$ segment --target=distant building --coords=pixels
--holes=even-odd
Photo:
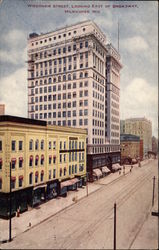
[[[143,158],[143,141],[139,139],[141,138],[138,136],[137,136],[129,134],[122,134],[120,135],[121,151],[121,162],[124,162],[124,160],[129,159],[138,159],[142,160]]]
[[[120,120],[120,134],[125,134],[125,120]]]
[[[78,185],[86,184],[86,139],[87,133],[85,129],[47,125],[46,121],[41,121],[11,116],[0,116],[0,216],[7,216],[9,209],[8,199],[10,190],[10,166],[11,168],[11,181],[13,202],[12,200],[13,214],[20,205],[22,211],[27,209],[28,204],[32,206],[40,202],[43,200],[52,198],[54,194],[58,195],[67,194],[67,190],[76,189]]]
[[[157,153],[158,153],[158,139],[157,138],[153,136],[152,139],[152,152]]]
[[[146,156],[148,151],[151,151],[152,149],[152,122],[144,117],[145,118],[134,118],[126,119],[125,122],[125,133],[134,135],[139,136],[142,141],[143,139],[143,156]]]
[[[5,115],[5,104],[0,104],[0,115]]]

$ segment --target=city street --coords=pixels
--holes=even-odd
[[[123,176],[108,184],[106,182],[106,178],[103,178],[96,182],[101,188],[87,196],[65,210],[60,212],[26,232],[19,235],[10,243],[7,243],[0,246],[4,249],[40,249],[113,249],[113,231],[114,220],[113,211],[115,201],[117,206],[117,225],[116,248],[119,249],[157,249],[158,239],[158,218],[151,216],[152,204],[152,190],[153,176],[158,177],[158,160],[150,160],[147,164],[141,167],[134,167],[131,173]],[[157,202],[158,186],[158,180],[157,178],[155,188],[155,202]],[[146,239],[146,245],[143,244]]]

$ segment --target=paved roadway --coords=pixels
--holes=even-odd
[[[80,249],[113,249],[113,213],[114,201],[117,205],[117,249],[132,249],[135,241],[150,213],[152,201],[152,176],[158,176],[157,167],[157,159],[140,168],[133,169],[132,173],[128,174],[109,184],[104,183],[104,178],[99,180],[98,184],[101,184],[102,188],[86,197],[64,211],[60,212],[48,220],[26,232],[16,237],[11,243],[3,244],[1,248],[22,249]],[[148,249],[157,249],[157,242],[155,228],[153,233],[151,231],[151,237],[154,237],[154,242],[152,239],[152,246]],[[157,184],[156,186],[156,195],[157,193]]]

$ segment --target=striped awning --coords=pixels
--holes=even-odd
[[[102,173],[100,169],[93,169],[93,174],[98,177],[102,176]]]
[[[108,166],[104,166],[103,168],[102,166],[102,171],[103,173],[107,173],[112,172],[106,167]]]

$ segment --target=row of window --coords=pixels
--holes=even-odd
[[[53,120],[55,121],[50,122],[52,121],[48,121],[49,126],[50,125],[53,124],[51,125],[64,126],[76,126],[78,125],[78,121],[76,120],[69,120],[65,121],[67,120],[60,121],[62,120],[57,121]],[[35,116],[35,119],[47,119],[47,113],[42,114],[41,112],[39,115],[37,114],[36,113],[34,117],[34,114],[31,114],[31,119],[34,119]],[[88,124],[88,119],[79,119],[79,125],[82,126],[84,125],[85,126],[89,125]],[[52,119],[51,118],[51,114],[50,117],[48,113],[48,118]]]
[[[42,104],[40,105],[31,106],[31,111],[37,111],[40,110],[40,111],[45,110],[50,110],[50,112],[53,108],[53,110],[58,109],[64,108],[63,109],[69,108],[73,107],[71,108],[76,108],[76,101],[72,102],[73,103],[69,102],[66,103],[66,102],[61,103],[61,102],[57,104],[55,102],[52,106],[52,104],[45,105],[47,104],[43,105]],[[88,115],[88,109],[83,109],[85,110],[81,109],[83,110],[79,110],[79,116],[86,115],[84,116]],[[65,112],[67,111],[62,111]],[[34,109],[35,106],[35,110]],[[50,114],[49,116],[51,116]],[[54,115],[53,116],[54,118]]]
[[[104,105],[99,103],[98,101],[94,101],[93,99],[93,107],[97,108],[101,110],[104,110]]]
[[[97,120],[93,119],[92,121],[92,125],[95,126],[104,128],[104,122]]]
[[[36,87],[35,89],[35,93],[34,90],[34,89],[33,87],[30,91],[31,96],[32,95],[40,93],[40,94],[44,93],[59,91],[69,89],[73,89],[78,88],[78,83],[74,82],[75,83],[67,83],[69,84],[64,83],[63,85],[57,85],[56,87],[56,85],[45,87],[38,87],[40,88]],[[79,88],[83,88],[84,86],[84,88],[88,87],[88,81],[84,81],[86,82],[79,82]]]
[[[80,63],[78,68],[76,64],[72,65],[71,64],[66,67],[65,66],[62,68],[60,67],[56,68],[56,67],[53,69],[50,68],[49,70],[45,69],[45,70],[36,71],[35,74],[34,74],[31,74],[31,77],[34,77],[34,76],[35,75],[35,77],[40,77],[45,76],[51,75],[53,74],[60,73],[64,72],[63,73],[67,71],[75,70],[79,68],[79,69],[88,68],[88,62],[84,62],[86,63]],[[60,78],[57,79],[60,81],[62,80],[59,80]],[[74,75],[74,79],[76,79],[75,77]]]
[[[93,90],[93,97],[103,102],[104,102],[104,96],[100,94]]]
[[[48,80],[48,82],[49,84],[63,81],[70,80],[75,80],[79,78],[84,78],[88,77],[88,72],[87,71],[83,72],[79,72],[78,76],[76,73],[68,74],[66,78],[66,75],[63,75],[61,78],[61,75],[60,75],[56,77],[56,76],[53,78],[50,77]],[[34,72],[31,72],[30,77],[29,75],[29,80],[31,77],[31,79],[35,78]],[[40,74],[41,78],[43,75],[43,71],[41,71]],[[66,67],[64,67],[63,70],[63,72],[66,72]],[[55,75],[55,72],[54,73]]]
[[[36,102],[40,101],[38,102],[49,101],[54,100],[58,99],[56,100],[67,99],[76,98],[78,97],[78,93],[77,95],[78,92],[72,92],[74,93],[69,92],[68,94],[64,93],[63,94],[59,93],[59,94],[48,95],[48,96],[46,95],[42,96],[42,95],[38,97],[36,95],[35,99],[35,103]],[[79,98],[83,97],[87,97],[88,95],[88,90],[81,90],[80,92],[79,90]],[[31,97],[31,103],[34,103],[34,97]]]
[[[78,172],[76,171],[82,172],[84,169],[84,164],[79,164],[79,169],[77,169],[77,164],[73,165],[69,165],[69,175],[75,174]],[[40,172],[36,171],[34,177],[35,183],[38,183],[40,179],[40,182],[43,182],[44,180],[44,171],[42,170],[39,177],[39,173]],[[56,177],[56,169],[52,169],[54,170],[49,170],[48,175],[49,180],[53,178],[54,180]],[[67,172],[66,166],[63,170],[61,167],[59,173],[60,177],[64,176],[68,173]],[[16,177],[12,177],[11,182],[11,188],[14,189],[16,188]],[[23,185],[23,176],[19,176],[18,181],[18,187],[22,187]],[[32,185],[33,183],[33,175],[32,171],[29,175],[29,185]],[[0,178],[0,189],[2,189],[2,178]]]
[[[74,93],[67,93],[69,94],[63,93],[65,94],[61,94],[55,95],[57,94],[52,95],[48,95],[47,97],[47,95],[43,96],[35,97],[35,103],[41,102],[54,101],[59,100],[59,101],[68,99],[77,98],[77,96],[76,92],[72,92]],[[83,106],[84,103],[84,106],[88,106],[88,100],[82,100],[84,99],[80,100],[79,101],[79,105],[80,107]],[[31,103],[29,104],[34,104],[34,97],[31,98]],[[87,96],[83,96],[86,97],[88,96],[88,91],[87,91],[83,93]],[[82,96],[78,97],[81,98],[82,98]],[[104,98],[105,97],[101,98],[104,99]]]
[[[78,61],[77,60],[77,56],[73,55],[75,56],[72,56],[64,57],[52,60],[50,60],[38,63],[35,63],[35,67],[37,70],[40,66],[40,68],[47,67],[49,66],[50,68],[53,64],[55,67],[58,63],[59,65],[69,63],[73,61],[74,62]],[[80,58],[79,56],[80,60],[81,60],[85,58],[87,59],[88,57],[88,52],[84,52],[86,53],[81,53],[79,54]],[[30,65],[33,66],[33,64]]]
[[[104,136],[104,131],[99,129],[94,129],[93,127],[92,132],[92,134],[95,135]]]
[[[99,112],[99,111],[93,109],[92,114],[93,117],[97,117],[101,119],[104,119],[104,113],[103,112]]]

